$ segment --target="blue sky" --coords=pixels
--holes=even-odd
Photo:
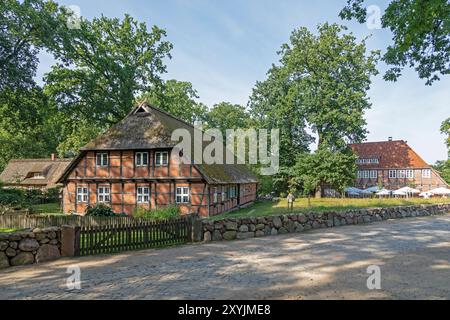
[[[278,0],[139,0],[66,0],[58,2],[64,5],[76,5],[80,7],[82,16],[90,19],[101,14],[111,17],[122,17],[126,12],[149,26],[156,25],[167,30],[167,39],[173,43],[172,60],[167,60],[168,72],[163,78],[190,81],[199,94],[200,100],[209,106],[224,101],[246,105],[252,89],[257,81],[264,80],[271,64],[278,61],[277,52],[282,44],[288,41],[291,30],[303,26],[313,29],[321,22],[337,22],[345,25],[360,39],[372,34],[368,42],[369,49],[385,49],[390,42],[391,34],[386,30],[370,30],[366,25],[340,20],[338,14],[346,0]],[[369,130],[368,141],[386,140],[388,136],[405,140],[429,163],[446,158],[447,152],[444,142],[444,136],[440,134],[439,129],[441,122],[450,115],[450,78],[448,77],[430,87],[425,85],[425,81],[419,79],[414,70],[406,70],[398,82],[386,82],[381,78],[386,65],[379,63],[380,76],[374,77],[372,87],[369,93],[373,107],[366,115]],[[52,60],[50,56],[42,54],[38,77],[49,71]],[[374,0],[369,2],[384,9],[388,1]]]

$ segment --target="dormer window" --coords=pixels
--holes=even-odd
[[[29,178],[34,179],[45,179],[45,177],[43,173],[41,172],[32,172],[31,174],[30,172]]]
[[[168,152],[166,151],[162,152],[155,152],[155,165],[158,166],[167,166],[168,164]]]
[[[101,167],[105,167],[108,166],[108,153],[97,153],[96,156],[96,165]]]

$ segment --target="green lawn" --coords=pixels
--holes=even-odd
[[[311,199],[311,208],[308,208],[308,202],[306,198],[300,198],[295,200],[293,212],[297,213],[308,212],[342,211],[353,209],[380,207],[403,206],[419,204],[446,203],[450,203],[450,199],[435,198],[429,199],[416,198],[404,199],[397,198],[399,199],[390,198],[386,199],[372,198],[366,198],[362,199],[356,198],[347,198],[343,199],[339,198],[329,198]],[[281,214],[290,213],[287,208],[287,200],[283,199],[278,202],[273,202],[267,201],[261,202],[257,202],[253,205],[247,208],[238,210],[230,213],[225,213],[210,218],[213,220],[218,220],[229,217],[251,217],[275,215]]]
[[[33,213],[37,214],[46,215],[54,215],[63,214],[59,203],[48,203],[44,204],[32,205],[32,207]]]
[[[9,233],[23,230],[24,229],[16,228],[0,228],[0,233]]]

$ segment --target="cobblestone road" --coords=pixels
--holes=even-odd
[[[0,271],[0,299],[229,299],[362,299],[377,298],[412,299],[425,298],[450,299],[450,215],[444,216],[392,220],[368,225],[349,226],[298,234],[294,234],[237,241],[183,246],[170,249],[137,251],[116,255],[83,257],[74,259],[63,259],[45,264],[5,269]],[[375,263],[381,267],[381,290],[367,290],[367,267]],[[81,267],[81,290],[70,291],[66,288],[67,268],[74,265]]]

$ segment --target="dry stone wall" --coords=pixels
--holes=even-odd
[[[242,239],[297,232],[301,232],[313,229],[328,228],[346,225],[363,224],[390,219],[395,219],[443,214],[450,212],[450,204],[438,204],[434,205],[422,205],[382,208],[351,210],[344,212],[336,212],[285,214],[286,215],[260,217],[238,218],[227,218],[223,220],[216,221],[206,220],[202,220],[202,239],[205,241],[216,241]]]
[[[61,230],[57,227],[51,227],[49,228],[41,229],[37,228],[33,230],[9,233],[0,233],[0,269],[12,266],[24,265],[49,261],[51,260],[58,259],[61,255]]]

